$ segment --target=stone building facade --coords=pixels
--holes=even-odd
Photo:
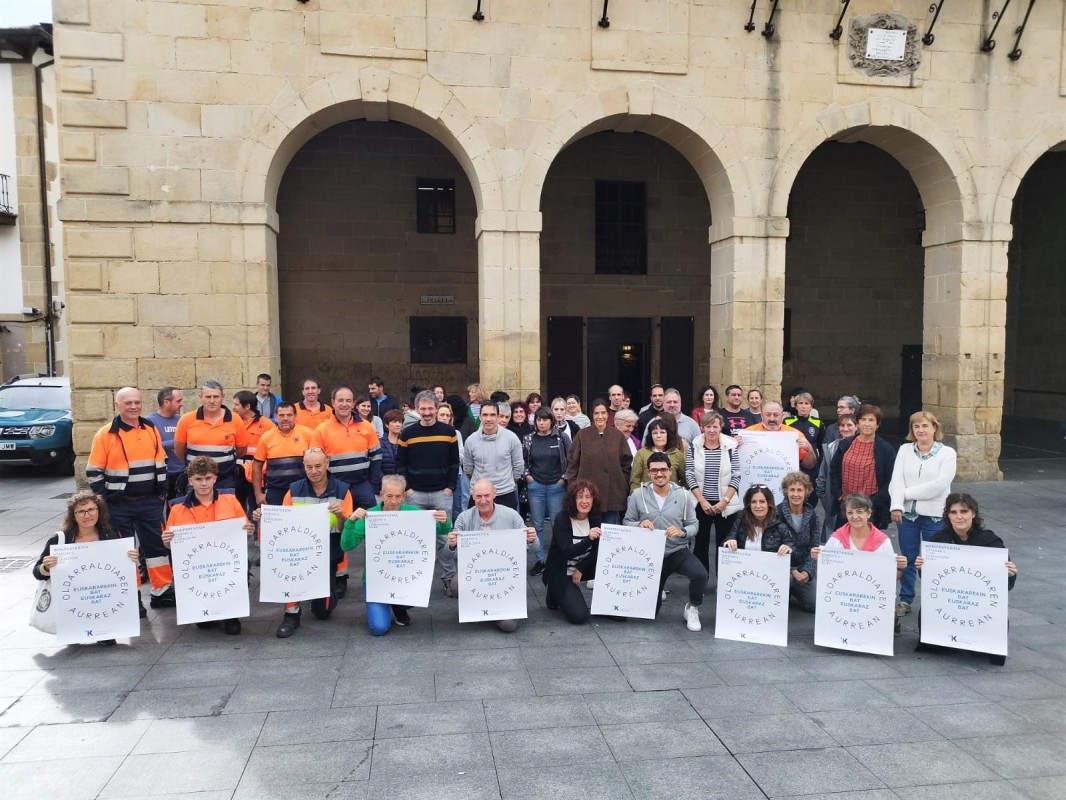
[[[51,32],[43,25],[28,28],[0,29],[0,375],[5,380],[24,373],[65,374],[67,369],[65,328],[63,312],[62,242],[56,212],[59,191],[55,72],[53,68]]]
[[[994,25],[990,2],[946,3],[930,45],[920,39],[932,23],[928,0],[853,0],[834,40],[841,2],[820,0],[757,6],[750,32],[747,0],[614,0],[604,27],[602,0],[396,0],[387,4],[350,0],[54,0],[64,242],[77,444],[83,454],[118,385],[192,387],[206,378],[243,388],[262,370],[281,377],[288,395],[308,372],[358,383],[377,372],[394,388],[435,379],[457,388],[474,379],[494,388],[599,391],[607,369],[640,380],[761,386],[767,394],[801,383],[825,401],[851,391],[880,402],[891,415],[921,404],[943,420],[967,478],[996,478],[1003,409],[1054,417],[1066,396],[1061,253],[1044,231],[1065,209],[1054,191],[1066,129],[1063,1],[1036,4],[1026,25],[1022,58],[1008,57],[1025,9],[1009,7],[990,53],[981,50]]]

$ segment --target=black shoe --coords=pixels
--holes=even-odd
[[[139,618],[144,620],[147,616],[147,610],[144,605],[141,597],[139,591],[137,595],[138,603]]]
[[[543,572],[545,568],[545,564],[543,560],[537,560],[531,569],[529,573],[531,576],[535,576],[539,575]]]
[[[1006,656],[993,654],[989,656],[989,664],[996,666],[1004,666],[1006,661]]]
[[[214,627],[218,623],[215,621],[206,621],[204,622],[199,622],[195,623],[196,627],[200,629],[209,629]]]
[[[393,606],[392,611],[395,623],[398,626],[405,627],[411,624],[411,620],[407,609],[397,607]]]
[[[559,606],[558,602],[550,595],[546,595],[545,600],[545,604],[548,610],[558,610]]]
[[[338,600],[343,598],[347,592],[348,580],[349,575],[337,575],[335,581],[334,594]]]
[[[329,597],[327,598],[318,598],[311,600],[310,606],[312,614],[316,619],[323,620],[327,620],[330,616],[335,606],[335,597]]]
[[[233,619],[228,619],[224,620],[224,631],[226,635],[237,635],[241,633],[242,626],[240,620],[235,618]]]
[[[115,646],[118,642],[114,639],[106,639],[104,640],[99,640],[96,642],[97,646],[107,647],[108,646]]]
[[[299,611],[296,613],[285,613],[283,616],[283,621],[277,630],[276,634],[278,638],[286,638],[291,637],[300,625],[300,619],[301,615]]]
[[[176,597],[172,586],[159,595],[152,595],[150,598],[150,607],[154,609],[159,608],[171,608],[176,607]]]

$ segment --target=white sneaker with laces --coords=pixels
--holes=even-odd
[[[684,616],[689,631],[697,632],[702,630],[699,613],[699,608],[690,604],[686,604],[684,611]]]

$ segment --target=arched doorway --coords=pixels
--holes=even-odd
[[[315,375],[326,387],[350,382],[359,392],[371,375],[381,376],[392,393],[404,397],[412,384],[444,383],[447,387],[465,384],[478,365],[478,256],[474,230],[477,213],[474,192],[458,160],[433,137],[404,123],[355,120],[332,125],[302,146],[286,167],[278,192],[279,232],[277,238],[279,327],[283,382],[291,396],[306,375]]]
[[[881,406],[887,417],[904,416],[921,407],[924,254],[921,239],[926,219],[920,195],[908,171],[887,152],[867,143],[825,142],[811,154],[798,173],[789,198],[790,234],[786,245],[785,332],[782,391],[801,385],[813,392],[824,413],[832,416],[833,400],[849,393]]]
[[[1008,253],[1004,402],[1005,428],[1010,430],[1010,445],[1005,444],[1005,456],[1025,457],[1040,453],[1063,453],[1061,438],[1052,435],[1066,415],[1066,315],[1066,228],[1061,224],[1066,215],[1066,198],[1061,190],[1066,180],[1066,152],[1045,152],[1024,175],[1014,199],[1011,218],[1013,234]]]
[[[587,400],[605,395],[609,384],[618,383],[631,392],[634,408],[648,402],[647,393],[653,380],[679,389],[686,410],[693,404],[693,387],[707,380],[710,346],[711,247],[708,241],[711,214],[706,190],[694,167],[671,145],[650,134],[602,131],[575,140],[558,154],[547,173],[541,197],[541,310],[546,337],[542,384],[551,395],[575,392]]]

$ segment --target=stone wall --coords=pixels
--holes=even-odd
[[[898,415],[902,345],[922,344],[922,312],[923,254],[919,238],[924,220],[920,198],[908,173],[885,152],[867,144],[826,143],[807,160],[793,187],[789,205],[790,232],[786,253],[786,307],[791,311],[791,356],[784,361],[784,387],[803,386],[810,389],[827,414],[842,394],[853,394],[881,406],[887,417]]]
[[[1003,390],[1008,245],[1014,195],[1032,163],[1066,139],[1061,1],[1034,5],[1020,61],[1010,61],[1003,43],[989,54],[978,51],[990,25],[988,3],[948,4],[931,47],[919,46],[913,72],[883,77],[853,67],[847,39],[830,40],[840,3],[781,4],[773,38],[743,31],[748,5],[731,0],[634,0],[611,5],[611,28],[598,28],[599,1],[487,2],[485,22],[476,23],[467,0],[400,0],[387,6],[347,0],[267,0],[254,4],[220,0],[55,0],[65,237],[78,448],[109,411],[110,389],[129,381],[154,390],[163,380],[187,386],[209,376],[244,386],[260,371],[282,374],[276,194],[291,160],[313,136],[342,121],[401,122],[423,130],[452,154],[470,183],[477,254],[477,360],[481,382],[522,393],[542,380],[542,197],[552,166],[570,144],[600,131],[643,132],[668,144],[692,166],[710,205],[709,370],[713,383],[760,384],[772,394],[783,380],[782,346],[788,267],[789,203],[794,183],[811,154],[827,141],[864,142],[882,149],[908,172],[922,198],[926,220],[922,305],[923,402],[943,420],[960,452],[960,475],[996,478]],[[895,0],[890,8],[924,29],[928,0]],[[999,33],[1020,23],[1024,4],[1012,4]],[[878,10],[869,3],[855,3],[843,23]]]
[[[544,326],[548,316],[613,317],[692,316],[696,321],[694,372],[696,385],[706,381],[709,352],[709,278],[712,270],[711,249],[706,239],[711,217],[704,190],[690,164],[678,152],[658,139],[640,134],[598,133],[579,140],[561,153],[548,174],[542,201],[544,227],[541,239],[541,313]],[[647,276],[597,275],[595,271],[595,180],[645,182],[647,194]],[[654,381],[659,375],[659,352],[653,341],[650,371]]]
[[[453,156],[431,137],[404,124],[357,121],[332,126],[305,145],[288,166],[279,193],[278,271],[282,374],[286,395],[298,399],[303,377],[314,374],[326,387],[349,382],[363,393],[370,375],[382,376],[388,389],[404,396],[411,385],[441,382],[451,387],[466,386],[477,374],[477,251],[474,236],[475,204],[468,180]],[[458,316],[468,319],[468,345],[465,364],[410,364],[409,316]],[[442,178],[455,180],[456,234],[418,234],[416,222],[416,178]],[[419,305],[422,295],[452,296],[455,303],[439,306]]]

